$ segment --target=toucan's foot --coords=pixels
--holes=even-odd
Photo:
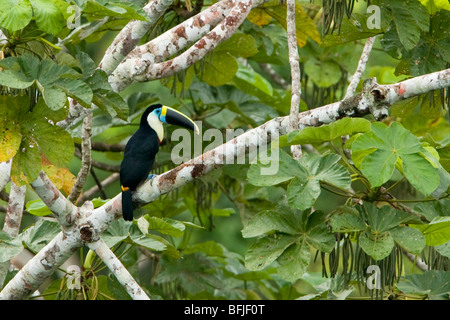
[[[154,174],[150,174],[149,176],[148,174],[148,179],[150,179],[150,183],[152,183],[153,179],[158,175]]]

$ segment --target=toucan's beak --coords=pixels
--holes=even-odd
[[[166,106],[163,106],[161,111],[160,120],[163,122],[183,127],[189,129],[193,131],[197,134],[199,134],[199,129],[197,125],[196,125],[194,121],[184,114],[176,110]]]

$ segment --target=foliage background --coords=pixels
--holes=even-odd
[[[344,146],[334,137],[323,138],[324,130],[311,130],[310,135],[295,133],[279,140],[285,151],[293,142],[314,147],[329,163],[337,178],[322,186],[311,205],[297,202],[288,207],[282,200],[290,194],[290,181],[301,181],[294,175],[277,183],[250,174],[250,165],[228,165],[137,210],[134,223],[117,220],[103,236],[135,278],[155,299],[268,299],[423,298],[448,298],[449,288],[449,214],[448,184],[450,131],[448,112],[448,89],[407,100],[391,107],[391,114],[383,123],[401,124],[397,130],[408,137],[398,143],[400,147],[416,145],[415,155],[428,149],[428,163],[435,161],[436,170],[428,168],[418,176],[419,183],[403,178],[403,167],[398,162],[396,171],[374,187],[375,171],[357,166],[361,177],[353,181],[353,189],[363,192],[365,181],[373,185],[364,193],[365,209],[377,215],[392,215],[391,228],[414,224],[422,243],[431,220],[439,215],[438,227],[444,230],[438,252],[435,245],[410,244],[405,247],[426,261],[434,271],[424,272],[405,257],[400,240],[386,254],[361,252],[359,232],[370,237],[365,225],[349,231],[341,216],[357,217],[361,210],[350,210],[349,199],[337,193],[350,187],[350,170],[341,162],[332,164],[335,151],[344,156]],[[108,100],[94,112],[92,142],[123,145],[135,130],[142,111],[151,103],[160,102],[172,106],[202,122],[203,129],[253,128],[275,117],[290,114],[290,73],[285,26],[285,6],[271,1],[253,10],[237,33],[201,61],[173,77],[144,83],[134,83],[120,93],[123,102],[105,85],[106,77],[94,71],[117,32],[132,18],[142,19],[144,1],[54,1],[44,11],[41,1],[30,1],[35,11],[34,19],[6,19],[8,0],[0,8],[0,27],[12,40],[1,48],[7,58],[1,62],[0,81],[4,108],[12,95],[19,107],[28,105],[27,97],[38,90],[41,96],[33,110],[33,118],[19,121],[30,124],[42,121],[44,114],[55,121],[65,118],[67,106],[56,104],[61,95],[81,99],[88,107],[92,99],[108,96]],[[381,8],[381,29],[371,30],[365,25],[367,2],[356,2],[350,19],[343,17],[340,29],[324,34],[322,27],[322,2],[297,1],[297,32],[302,75],[302,111],[343,99],[350,75],[355,71],[366,37],[378,35],[363,78],[376,77],[379,84],[395,83],[407,78],[445,69],[450,61],[450,8],[445,1],[379,1],[370,1]],[[47,148],[42,145],[35,159],[14,160],[12,180],[17,183],[31,182],[21,175],[37,176],[42,167],[67,195],[81,165],[79,157],[72,155],[80,141],[80,121],[57,140],[43,132]],[[68,290],[63,271],[48,282],[41,294],[47,299],[128,299],[127,295],[114,278],[86,248],[75,254],[73,261],[83,265],[82,290]],[[20,240],[34,254],[60,230],[57,224],[41,217],[50,214],[29,187],[26,194],[27,212],[23,217]],[[118,170],[122,152],[93,151],[93,160],[110,166],[108,171],[95,165],[84,187],[86,191]],[[177,1],[147,35],[142,44],[185,20],[181,13],[190,3]],[[360,280],[369,264],[381,265],[385,288],[368,291]],[[86,33],[71,33],[65,25],[68,4],[76,4],[83,9],[82,22],[87,24]],[[170,151],[177,142],[169,141],[173,128],[166,126],[166,142],[157,157],[154,173],[162,173],[174,167],[170,160]],[[396,210],[386,206],[378,211],[369,203],[381,204],[380,187],[388,188],[393,185],[394,198],[406,200],[408,218],[403,217],[406,208],[395,202]],[[336,137],[349,133],[351,143],[374,132],[368,121],[347,123],[348,133],[338,128]],[[297,237],[290,249],[278,247],[287,237],[310,231],[320,237],[317,245],[297,246],[305,240]],[[121,185],[116,181],[94,196],[98,205],[118,194]],[[354,164],[368,156],[363,141],[360,150],[352,146]],[[386,143],[397,136],[392,127],[379,127]],[[26,67],[54,60],[39,73],[26,72]],[[261,250],[267,253],[265,269],[255,261]],[[4,135],[8,147],[30,141],[9,139]],[[282,252],[299,247],[293,261]],[[292,158],[286,154],[287,171],[293,170]],[[275,71],[284,81],[271,77],[266,67]],[[313,156],[307,155],[304,167],[312,166]],[[103,17],[110,17],[108,22],[94,29]],[[265,215],[267,208],[276,214],[274,220]],[[334,248],[337,239],[341,242],[340,256]],[[50,164],[41,161],[40,154],[46,155]],[[11,63],[23,61],[19,70]],[[305,199],[298,189],[295,199]],[[313,205],[315,213],[303,212]],[[39,12],[52,19],[39,19]],[[440,193],[432,195],[440,182]],[[18,110],[7,117],[21,116]],[[15,74],[18,85],[10,84]],[[66,80],[54,83],[62,75]],[[409,162],[402,156],[403,165]]]

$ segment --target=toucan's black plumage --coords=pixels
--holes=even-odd
[[[120,170],[120,180],[122,188],[122,200],[123,218],[130,221],[133,220],[133,214],[132,193],[148,177],[160,145],[163,135],[162,123],[175,124],[192,130],[198,133],[198,128],[193,121],[183,114],[175,110],[159,104],[149,106],[142,115],[139,128],[127,143]]]

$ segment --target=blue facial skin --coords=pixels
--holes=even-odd
[[[153,112],[158,116],[159,120],[165,123],[167,123],[166,120],[166,116],[161,115],[162,109],[160,108],[156,109]]]

